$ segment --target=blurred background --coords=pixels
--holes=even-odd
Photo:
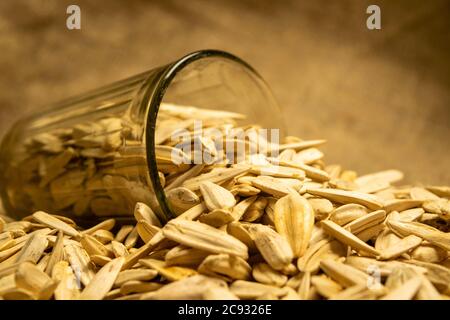
[[[329,141],[324,149],[327,163],[339,163],[362,174],[397,167],[405,172],[407,181],[450,185],[449,155],[450,118],[450,1],[391,0],[383,1],[342,0],[338,1],[250,0],[209,1],[203,0],[119,1],[3,0],[0,5],[0,139],[16,119],[60,100],[172,61],[192,51],[209,48],[226,50],[249,62],[270,85],[284,113],[289,133],[307,139],[324,138]],[[75,3],[81,7],[81,30],[67,30],[66,25],[66,7]],[[366,27],[366,8],[371,4],[380,5],[382,29],[370,31]]]

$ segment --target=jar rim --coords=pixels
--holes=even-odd
[[[148,172],[156,198],[162,212],[163,217],[159,217],[164,219],[163,224],[176,216],[170,208],[162,185],[159,177],[155,151],[155,143],[154,136],[159,108],[162,101],[167,90],[175,76],[188,65],[198,60],[211,57],[224,58],[242,65],[261,81],[265,83],[256,70],[243,60],[232,54],[224,51],[211,49],[205,49],[191,53],[179,59],[164,69],[155,87],[150,90],[146,93],[148,101],[147,100],[148,110],[146,119],[145,134],[145,138],[147,161]]]

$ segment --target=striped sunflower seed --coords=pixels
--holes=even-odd
[[[234,255],[247,259],[248,257],[248,249],[242,242],[220,230],[214,228],[202,223],[193,221],[175,219],[170,221],[166,225],[162,230],[165,237],[184,245],[213,253],[222,253]]]
[[[274,212],[274,221],[277,232],[287,239],[291,247],[294,257],[301,257],[305,252],[309,242],[314,224],[314,210],[308,201],[300,195],[296,193],[292,193],[278,200],[275,205]]]

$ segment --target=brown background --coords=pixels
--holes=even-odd
[[[361,173],[390,168],[401,168],[407,175],[407,181],[443,184],[449,184],[450,90],[450,1],[271,1],[253,0],[219,1],[60,1],[2,0],[0,6],[0,136],[4,135],[13,120],[58,100],[140,72],[168,62],[197,49],[213,48],[230,51],[252,64],[269,83],[284,111],[291,133],[306,138],[326,138],[329,142],[325,148],[327,163],[338,162]],[[79,4],[82,12],[82,30],[69,32],[65,27],[66,8],[69,4]],[[369,31],[366,27],[366,9],[369,4],[379,4],[382,12],[382,31]]]

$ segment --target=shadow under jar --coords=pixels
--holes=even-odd
[[[21,218],[39,210],[70,217],[81,224],[89,225],[106,218],[131,219],[136,202],[142,202],[149,205],[163,223],[177,215],[180,208],[174,208],[167,196],[175,187],[177,178],[197,166],[205,170],[206,165],[193,162],[194,153],[174,152],[175,142],[170,141],[176,132],[194,132],[193,126],[200,125],[203,130],[213,127],[223,130],[256,122],[264,128],[282,128],[281,114],[271,92],[261,78],[249,65],[229,53],[213,50],[203,50],[188,55],[174,62],[57,104],[42,112],[23,118],[16,123],[4,138],[0,151],[1,194],[4,206],[10,216]],[[206,141],[201,138],[194,141],[207,146],[211,139]],[[224,166],[232,166],[216,159]]]

